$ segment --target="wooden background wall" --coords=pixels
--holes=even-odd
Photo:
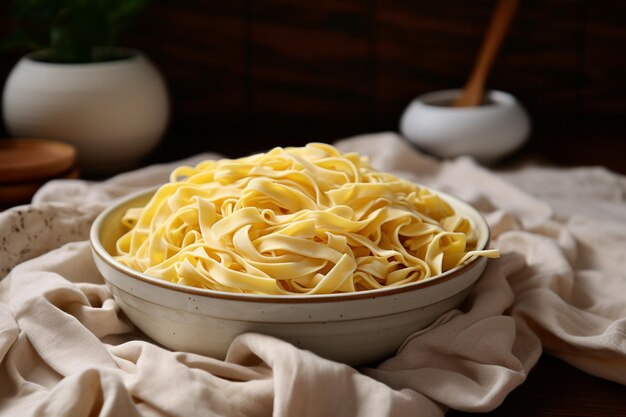
[[[215,151],[235,156],[277,145],[297,145],[313,140],[328,141],[354,134],[385,130],[396,130],[401,111],[414,96],[432,90],[462,86],[469,72],[495,0],[324,0],[320,1],[290,0],[156,0],[124,42],[143,50],[157,63],[168,81],[173,105],[173,118],[168,135],[152,160],[166,160],[202,151]],[[517,17],[488,85],[517,95],[530,112],[534,122],[533,137],[525,152],[539,153],[561,163],[602,164],[626,172],[623,156],[626,152],[626,2],[619,0],[523,0]],[[0,63],[0,80],[4,80],[18,55],[3,54]],[[11,23],[3,10],[1,30],[6,31]]]

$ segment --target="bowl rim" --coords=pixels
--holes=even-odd
[[[167,281],[141,273],[116,261],[110,253],[105,249],[100,241],[99,234],[102,225],[107,217],[121,206],[150,193],[154,193],[160,186],[143,189],[126,195],[114,201],[96,217],[90,228],[89,239],[93,254],[110,267],[130,278],[162,288],[193,295],[211,298],[249,302],[282,303],[314,303],[376,298],[384,296],[389,296],[426,288],[446,282],[470,270],[475,268],[488,259],[475,255],[464,263],[444,272],[420,281],[389,288],[383,288],[347,293],[325,294],[307,294],[285,295],[236,293],[188,286]],[[483,215],[469,204],[458,198],[446,193],[418,184],[443,197],[448,202],[452,201],[456,205],[463,206],[475,215],[475,220],[479,220],[486,231],[486,238],[483,245],[475,250],[482,250],[489,247],[491,231]],[[110,280],[100,271],[105,281]]]
[[[411,104],[421,106],[433,110],[460,113],[466,113],[470,112],[477,113],[491,112],[513,107],[518,106],[519,103],[515,96],[507,92],[499,90],[485,90],[485,96],[493,102],[473,107],[454,107],[437,105],[432,103],[444,100],[452,100],[460,95],[462,89],[445,89],[427,92],[420,95],[413,99]]]

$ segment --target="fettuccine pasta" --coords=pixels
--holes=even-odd
[[[474,256],[498,257],[498,250],[476,250],[477,235],[469,220],[455,213],[451,206],[436,194],[427,189],[372,168],[366,158],[354,153],[342,154],[330,145],[314,143],[301,148],[276,148],[266,153],[234,160],[204,161],[194,167],[182,166],[172,172],[170,182],[160,187],[145,207],[129,209],[121,221],[129,229],[117,242],[117,260],[131,268],[170,282],[222,291],[281,295],[343,293],[398,286],[426,279],[462,264]]]

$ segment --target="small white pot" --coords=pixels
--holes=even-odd
[[[16,137],[29,137],[58,139],[77,146],[79,164],[83,172],[100,174],[116,172],[134,166],[154,148],[162,136],[168,122],[169,108],[167,91],[163,79],[153,64],[140,52],[128,49],[115,49],[125,58],[113,61],[79,64],[66,64],[46,62],[40,59],[45,57],[46,51],[35,52],[21,59],[11,72],[5,86],[3,97],[4,120],[9,133]]]
[[[401,133],[420,148],[436,156],[448,158],[464,155],[471,156],[483,163],[493,162],[520,147],[527,140],[530,130],[530,120],[524,109],[512,95],[499,91],[487,91],[486,96],[488,104],[475,107],[451,107],[451,103],[461,93],[457,90],[444,90],[421,95],[411,102],[401,118]]]

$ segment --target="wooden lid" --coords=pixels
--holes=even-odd
[[[28,203],[37,190],[48,181],[48,179],[41,181],[28,182],[13,184],[0,184],[0,209],[15,205]],[[72,179],[79,178],[79,171],[77,167],[71,167],[69,170],[61,175],[50,179]]]
[[[0,184],[17,184],[50,179],[67,171],[75,165],[76,159],[76,149],[71,145],[57,141],[34,139],[0,139]]]

